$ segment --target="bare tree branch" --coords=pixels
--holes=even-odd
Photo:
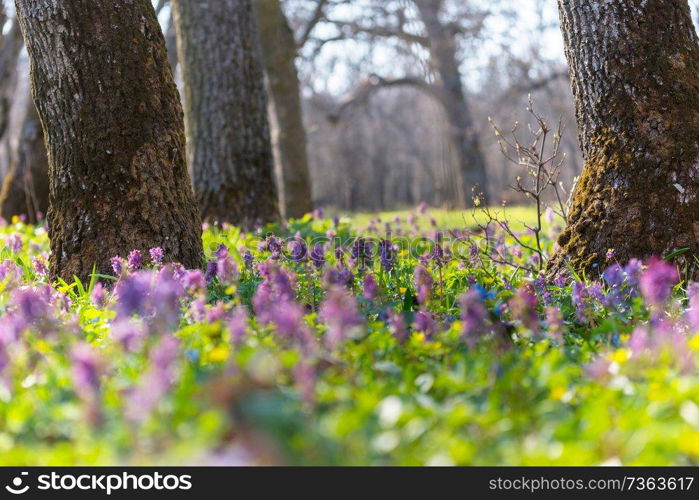
[[[440,90],[436,87],[419,78],[411,77],[404,77],[395,79],[382,77],[374,74],[367,79],[344,99],[337,108],[328,114],[328,119],[332,122],[338,122],[345,111],[353,106],[367,101],[374,93],[383,88],[403,86],[410,86],[416,88],[443,102],[443,97]]]

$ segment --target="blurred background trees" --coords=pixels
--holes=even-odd
[[[528,123],[526,106],[530,93],[540,113],[552,121],[562,120],[564,131],[560,148],[567,156],[560,179],[568,190],[583,166],[555,0],[488,1],[464,0],[254,0],[269,106],[269,122],[275,162],[274,177],[282,215],[297,216],[319,206],[353,211],[394,209],[424,201],[435,206],[458,208],[470,205],[474,187],[492,204],[526,202],[510,188],[515,177],[524,173],[503,158],[487,120],[489,116],[502,127],[519,122]],[[28,68],[11,0],[2,0],[0,50],[0,174],[9,186],[8,173],[16,171],[27,108]],[[183,94],[188,76],[178,61],[175,24],[169,0],[153,0],[166,40],[170,65]],[[213,21],[204,34],[214,34],[218,23]],[[40,172],[40,168],[23,167],[24,172]],[[17,186],[35,186],[26,179]],[[698,1],[692,0],[695,19]],[[210,64],[195,71],[208,71]],[[6,218],[14,210],[3,210]]]

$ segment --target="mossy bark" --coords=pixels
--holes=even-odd
[[[189,165],[192,173],[194,188],[203,218],[211,222],[228,222],[248,228],[278,219],[278,199],[273,174],[274,167],[267,112],[267,104],[257,28],[251,0],[173,0],[172,4],[178,39],[178,53],[183,77]]]
[[[307,153],[307,138],[304,126],[300,94],[300,85],[295,64],[295,59],[297,54],[294,36],[285,16],[279,0],[256,0],[258,23],[263,57],[271,99],[272,136],[276,160],[280,204],[283,217],[299,217],[313,210],[313,203]]]
[[[25,215],[29,223],[36,223],[47,213],[49,202],[48,160],[42,126],[35,106],[32,100],[28,99],[27,108],[22,127],[16,158],[3,181],[0,193],[0,214],[7,220],[16,215]]]
[[[691,250],[676,258],[678,264],[693,267],[688,271],[696,278],[698,273],[693,258],[699,251],[699,44],[687,0],[559,0],[559,9],[572,83],[585,167],[573,194],[567,229],[559,237],[559,249],[549,265],[550,274],[565,272],[567,261],[576,269],[597,275],[606,268],[605,253],[612,248],[618,261],[666,254],[686,247]]]
[[[164,38],[150,0],[115,1],[111,0],[16,0],[17,11],[30,58],[33,95],[44,128],[49,160],[50,206],[47,217],[51,244],[51,274],[69,280],[76,276],[86,279],[95,265],[98,272],[111,273],[110,258],[137,249],[146,252],[153,247],[162,247],[168,260],[177,261],[188,267],[199,267],[202,257],[201,224],[186,167],[184,125],[178,94],[167,61]]]

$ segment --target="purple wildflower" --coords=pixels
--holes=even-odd
[[[352,287],[354,280],[354,275],[348,268],[340,268],[340,269],[331,267],[332,268],[327,269],[323,277],[323,282],[324,288],[328,289],[337,286],[343,286],[348,288]]]
[[[113,339],[121,344],[124,349],[131,352],[138,352],[141,348],[143,340],[147,336],[147,331],[144,325],[140,322],[130,319],[122,319],[112,323],[110,330],[110,334]]]
[[[510,300],[509,305],[511,311],[514,318],[519,320],[525,328],[535,333],[539,333],[539,317],[537,312],[538,302],[537,297],[534,291],[534,286],[530,283],[526,283],[517,290],[514,297]]]
[[[420,310],[415,313],[414,321],[415,319],[415,330],[424,334],[426,338],[430,339],[435,331],[435,323],[431,313],[426,310]]]
[[[265,241],[265,245],[267,249],[271,254],[269,259],[275,260],[279,260],[282,258],[282,254],[283,248],[281,239],[280,239],[273,235],[269,235]]]
[[[103,286],[101,282],[97,282],[93,288],[91,295],[91,301],[95,306],[100,307],[104,306],[106,303],[106,290],[104,286]]]
[[[231,338],[232,344],[237,345],[241,343],[246,334],[248,318],[247,308],[242,307],[237,307],[234,311],[227,325]]]
[[[116,276],[121,276],[124,272],[126,268],[125,263],[125,262],[121,257],[117,256],[111,258],[111,266]]]
[[[228,253],[226,248],[226,253],[219,256],[216,265],[216,275],[221,283],[225,285],[229,285],[235,282],[238,278],[238,266],[232,257]]]
[[[23,244],[22,239],[19,233],[13,233],[6,238],[6,244],[9,248],[11,252],[15,253],[19,253],[23,248]]]
[[[426,304],[429,298],[433,284],[433,279],[428,270],[423,266],[417,265],[414,272],[414,277],[417,296],[418,303],[422,305]]]
[[[607,262],[611,262],[614,258],[615,253],[614,249],[610,248],[611,249],[608,249],[605,255],[605,259]]]
[[[549,336],[560,341],[562,338],[564,327],[564,319],[561,310],[556,306],[548,306],[545,310],[547,327]]]
[[[316,269],[320,269],[324,266],[326,261],[325,258],[325,251],[323,245],[317,243],[312,249],[310,253],[310,257],[312,262]]]
[[[370,273],[367,273],[364,278],[363,285],[363,294],[364,298],[370,301],[376,298],[378,294],[378,286],[374,275]]]
[[[379,242],[380,263],[382,267],[386,272],[390,272],[393,268],[395,264],[396,260],[396,252],[394,247],[391,241],[387,239],[384,239]]]
[[[217,275],[218,269],[218,261],[208,261],[206,266],[205,279],[208,284],[215,279]]]
[[[134,314],[146,314],[148,306],[151,278],[150,273],[136,273],[122,279],[118,284],[115,291],[118,299],[116,308],[118,317],[128,317]]]
[[[373,248],[371,242],[361,237],[357,237],[354,242],[351,248],[351,254],[352,258],[355,262],[359,262],[360,269],[363,270],[370,266],[373,255]]]
[[[646,327],[642,326],[637,326],[634,330],[628,342],[628,346],[631,350],[634,356],[638,356],[649,347],[649,333]]]
[[[699,283],[691,283],[688,287],[687,295],[689,302],[689,308],[686,314],[688,322],[691,328],[695,331],[699,331]]]
[[[100,389],[100,368],[101,362],[99,357],[95,351],[90,345],[81,342],[73,346],[70,356],[71,362],[73,384],[76,392],[82,399],[89,400],[97,397]]]
[[[228,257],[229,257],[230,253],[228,247],[224,244],[220,244],[217,248],[217,249],[214,253],[215,256],[217,260],[224,259]]]
[[[677,271],[675,267],[659,259],[655,258],[648,261],[647,269],[641,275],[639,281],[640,290],[649,305],[654,306],[661,306],[670,298],[671,289],[678,279]]]
[[[584,283],[577,281],[573,283],[571,296],[573,304],[576,309],[576,318],[582,323],[586,323],[589,321],[587,311],[589,296],[588,290]]]
[[[163,337],[159,343],[151,349],[149,360],[149,369],[143,376],[138,386],[130,396],[127,405],[127,414],[132,420],[141,421],[148,416],[167,393],[175,378],[175,362],[179,347],[179,340],[169,335]]]
[[[192,301],[189,306],[188,312],[190,316],[194,322],[199,322],[203,321],[206,315],[206,301],[201,298]]]
[[[161,247],[150,248],[149,252],[151,263],[156,266],[158,266],[162,264],[164,256],[164,251]]]
[[[129,253],[127,260],[127,265],[129,270],[133,272],[141,268],[143,260],[141,252],[138,250],[134,250]]]
[[[247,269],[251,269],[253,265],[254,261],[254,258],[252,253],[248,250],[247,249],[243,255],[243,258],[244,264]]]
[[[174,326],[179,320],[181,312],[181,300],[185,294],[185,290],[179,279],[167,268],[163,268],[158,274],[154,283],[151,288],[151,299],[155,314],[154,318],[161,326],[161,328],[166,328]]]
[[[48,275],[49,271],[46,265],[44,260],[36,257],[34,257],[32,261],[35,272],[40,276],[44,277]]]
[[[220,321],[225,317],[226,312],[222,302],[219,301],[214,305],[210,308],[207,309],[205,314],[206,322],[210,324],[215,322]]]
[[[479,291],[475,289],[470,289],[463,294],[459,299],[460,307],[460,318],[462,322],[462,335],[467,341],[470,347],[474,346],[477,340],[487,332],[487,311],[484,305]]]
[[[601,381],[609,377],[610,371],[611,362],[603,357],[598,357],[592,362],[588,364],[585,368],[587,375],[591,378],[596,380]]]
[[[31,289],[21,289],[13,292],[11,300],[13,304],[17,307],[17,311],[21,320],[27,325],[36,323],[46,318],[48,314],[48,304],[45,298],[35,290]]]
[[[404,317],[401,313],[397,312],[390,308],[386,309],[386,315],[388,324],[395,339],[400,343],[406,342],[408,336],[408,332],[405,323]]]
[[[204,290],[206,287],[206,280],[202,270],[194,270],[186,271],[185,275],[183,276],[182,283],[185,289],[190,292],[198,292]]]
[[[343,289],[337,287],[330,290],[320,308],[319,316],[323,322],[327,325],[326,343],[331,349],[336,347],[347,338],[358,328],[363,324],[362,317],[358,314],[356,300]]]
[[[308,257],[308,251],[306,243],[300,236],[296,236],[288,245],[289,252],[290,256],[294,262],[299,263],[303,263],[307,261]]]

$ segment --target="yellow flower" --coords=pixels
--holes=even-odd
[[[568,389],[564,386],[557,386],[553,388],[552,387],[550,394],[551,399],[558,401],[562,400],[566,394]]]
[[[699,457],[699,432],[695,431],[689,431],[681,436],[679,441],[680,449],[690,455],[695,457]]]
[[[218,346],[208,353],[208,360],[212,362],[222,362],[227,358],[228,354],[228,349],[224,346]]]
[[[627,361],[631,355],[627,349],[618,349],[608,355],[609,361],[614,362],[620,365]]]
[[[690,349],[695,351],[699,351],[699,334],[696,334],[689,340],[688,345]]]
[[[425,340],[425,334],[421,332],[414,332],[412,335],[413,339],[414,339],[419,342],[424,342]]]

